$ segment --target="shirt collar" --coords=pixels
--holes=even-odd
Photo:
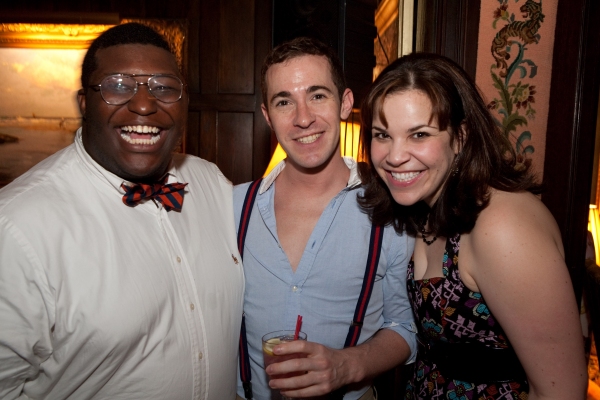
[[[260,186],[258,194],[262,194],[269,189],[283,169],[284,169],[286,164],[286,160],[284,159],[275,166],[272,170],[263,180]],[[357,164],[355,160],[351,157],[343,156],[343,160],[350,171],[349,181],[348,179],[347,187],[353,187],[362,183],[358,175]]]
[[[121,195],[125,193],[120,184],[130,185],[134,182],[130,182],[122,178],[107,170],[94,160],[85,149],[82,140],[82,128],[80,127],[76,133],[74,141],[77,152],[86,166],[92,173],[94,175],[107,183],[111,186]],[[178,171],[173,162],[172,161],[169,170],[167,173],[168,176],[167,183],[178,182]]]

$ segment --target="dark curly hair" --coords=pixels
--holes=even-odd
[[[330,64],[332,79],[337,90],[340,101],[347,86],[342,65],[336,52],[329,46],[323,42],[315,38],[309,37],[299,37],[284,43],[276,47],[266,56],[261,69],[261,86],[264,106],[268,109],[267,88],[266,75],[269,68],[273,65],[283,63],[291,59],[307,55],[325,56]]]
[[[541,189],[527,167],[516,162],[516,156],[511,144],[500,129],[488,109],[474,82],[458,64],[443,56],[425,53],[414,53],[398,59],[385,68],[372,85],[362,105],[361,112],[361,144],[363,159],[369,161],[358,169],[365,186],[364,195],[359,198],[359,203],[375,223],[387,225],[392,224],[398,232],[405,230],[414,236],[429,213],[428,226],[433,234],[446,237],[469,232],[473,229],[479,213],[488,205],[490,188],[511,192],[524,191],[539,193]],[[376,112],[383,124],[387,125],[382,108],[385,97],[408,90],[418,90],[425,94],[432,103],[432,118],[438,122],[439,130],[449,130],[452,145],[458,139],[461,150],[453,167],[458,169],[457,173],[448,173],[439,197],[431,210],[423,201],[408,207],[397,204],[383,181],[376,172],[370,157],[373,117]]]
[[[91,75],[98,67],[96,58],[96,54],[98,50],[118,45],[127,44],[147,44],[162,48],[173,54],[166,40],[157,32],[148,26],[138,23],[128,23],[115,26],[105,31],[94,40],[88,49],[83,61],[82,66],[81,82],[84,89],[90,85],[89,79]]]

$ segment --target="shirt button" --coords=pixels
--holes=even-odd
[[[190,308],[192,311],[196,308],[195,307],[193,303],[190,303]]]
[[[203,353],[201,352],[199,352],[198,357],[201,361],[203,358]]]
[[[179,264],[181,261],[181,259],[178,255],[176,259]]]
[[[292,288],[292,291],[295,292],[298,290],[298,287],[294,285]]]

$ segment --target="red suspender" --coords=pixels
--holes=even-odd
[[[348,334],[343,348],[355,346],[359,339],[367,308],[372,292],[380,256],[383,238],[384,228],[381,226],[372,225],[370,238],[368,258],[361,292],[356,307],[353,320],[349,328]],[[251,213],[256,196],[262,179],[258,179],[250,184],[243,205],[238,231],[238,249],[243,260],[243,250]],[[243,385],[246,399],[252,399],[251,372],[248,350],[244,315],[242,322],[239,346],[239,351],[240,375]]]
[[[368,258],[362,287],[355,311],[353,320],[348,333],[344,346],[344,348],[355,346],[358,342],[363,324],[366,311],[372,292],[381,251],[384,229],[382,226],[372,225],[370,238]]]
[[[243,254],[245,239],[247,233],[250,216],[252,212],[252,208],[262,180],[262,178],[251,183],[248,189],[243,205],[238,231],[238,248],[240,255],[243,260]]]
[[[244,200],[238,231],[238,249],[243,261],[243,255],[244,245],[253,206],[262,178],[252,182],[249,187]],[[239,344],[239,353],[240,375],[243,386],[246,399],[252,399],[251,372],[248,350],[247,339],[245,324],[245,313],[242,318],[241,330]]]

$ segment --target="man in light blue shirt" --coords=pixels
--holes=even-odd
[[[257,400],[278,399],[281,394],[295,398],[319,397],[344,387],[346,400],[372,399],[371,378],[401,363],[412,362],[416,353],[416,329],[406,291],[406,269],[413,250],[413,239],[396,233],[392,227],[386,227],[372,292],[357,347],[343,348],[361,291],[369,247],[371,224],[367,215],[360,210],[356,197],[362,193],[354,160],[340,156],[340,120],[348,117],[353,105],[353,94],[346,86],[338,59],[329,47],[313,39],[299,38],[275,48],[266,59],[262,70],[263,114],[288,156],[260,184],[250,219],[245,243],[243,262],[246,280],[244,307],[249,359],[252,376],[253,398]],[[275,354],[303,353],[306,357],[274,364],[264,370],[261,337],[268,332],[295,328],[298,314],[302,316],[302,329],[309,339],[275,346]],[[235,219],[239,222],[249,183],[234,188]],[[294,371],[307,372],[298,376],[282,379],[270,379],[268,375],[286,374]],[[246,396],[238,377],[238,399]]]

